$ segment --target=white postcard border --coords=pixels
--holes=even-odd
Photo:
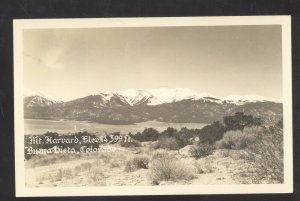
[[[233,17],[229,16],[227,17],[175,17],[132,18],[127,18],[61,19],[18,19],[14,20],[14,93],[15,123],[15,153],[16,197],[53,196],[99,196],[112,195],[116,196],[123,195],[165,195],[188,194],[234,194],[267,193],[289,193],[293,192],[293,160],[292,117],[292,95],[291,40],[291,16],[251,16]],[[250,184],[235,185],[231,184],[225,185],[194,185],[154,186],[128,186],[82,187],[54,187],[25,188],[25,181],[24,144],[24,127],[23,94],[23,52],[22,33],[23,29],[40,29],[63,28],[84,28],[117,27],[153,27],[176,26],[222,26],[233,25],[281,25],[282,29],[283,94],[284,138],[284,184]]]

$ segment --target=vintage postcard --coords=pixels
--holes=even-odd
[[[290,16],[254,16],[250,17],[202,17],[59,19],[14,20],[14,70],[16,197],[37,196],[93,196],[118,195],[222,194],[279,193],[291,193],[293,189],[291,49],[291,29]]]

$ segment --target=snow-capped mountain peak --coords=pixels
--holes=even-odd
[[[148,90],[138,89],[130,89],[128,90],[115,92],[115,94],[121,95],[130,105],[134,105],[141,102],[142,100],[146,101],[148,99],[152,97],[152,94],[147,91]]]
[[[188,88],[174,88],[160,87],[162,88],[148,89],[149,90],[141,89],[130,89],[122,91],[106,92],[105,99],[109,100],[113,95],[117,95],[123,100],[127,102],[131,106],[139,104],[154,105],[158,105],[160,104],[176,102],[184,100],[201,100],[220,103],[224,101],[229,103],[236,104],[240,105],[249,102],[261,102],[265,101],[280,102],[273,99],[268,99],[258,95],[253,94],[247,95],[232,95],[222,98],[217,98],[207,93],[199,93],[195,91]]]
[[[132,106],[135,105],[145,103],[143,104],[152,105],[156,105],[166,103],[178,102],[179,101],[189,99],[196,100],[201,99],[205,97],[211,97],[211,95],[207,93],[198,93],[190,89],[186,88],[172,88],[160,87],[162,88],[148,89],[150,90],[140,89],[130,89],[122,91],[109,92],[105,92],[108,94],[112,94],[117,95],[121,97],[126,100],[127,103]]]
[[[172,89],[168,88],[158,88],[156,89],[152,89],[148,91],[158,100],[163,103],[166,103],[175,102],[187,99],[191,99],[195,100],[211,95],[204,93],[201,94],[187,88],[176,88]]]
[[[139,105],[156,105],[168,103],[178,102],[184,100],[201,100],[207,102],[211,102],[220,103],[224,102],[238,105],[242,105],[251,102],[266,102],[264,101],[281,102],[273,99],[268,99],[258,95],[253,94],[247,95],[232,95],[222,98],[217,98],[207,93],[199,93],[195,91],[188,88],[174,88],[160,87],[162,88],[148,89],[150,90],[140,89],[131,89],[120,91],[116,91],[100,93],[98,95],[94,95],[93,101],[94,106],[109,107],[113,105],[128,105],[132,106]],[[31,97],[31,104],[49,105],[58,103],[62,103],[62,102],[40,91],[33,91],[24,89],[24,97]],[[81,100],[85,100],[83,97]]]

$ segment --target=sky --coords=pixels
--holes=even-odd
[[[282,64],[281,27],[277,25],[248,25],[246,26],[206,26],[184,27],[147,27],[125,28],[37,29],[27,29],[23,31],[24,88],[28,90],[39,91],[64,101],[109,91],[120,91],[134,88],[141,89],[150,89],[162,87],[177,88],[189,88],[200,93],[208,93],[220,98],[234,94],[242,95],[255,94],[268,98],[282,100]]]

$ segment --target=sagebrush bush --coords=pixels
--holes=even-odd
[[[81,166],[80,165],[76,165],[74,168],[74,175],[77,176],[78,176],[78,174],[82,172]]]
[[[74,154],[67,153],[63,154],[42,154],[31,156],[30,159],[27,160],[27,164],[29,167],[46,166],[51,165],[55,163],[58,163],[67,161],[76,160],[81,157],[81,154]]]
[[[98,160],[101,160],[105,163],[109,163],[109,162],[111,159],[112,158],[110,154],[108,153],[100,153],[97,158],[98,158]],[[99,162],[101,161],[97,161]]]
[[[133,157],[125,162],[125,170],[126,172],[130,172],[140,169],[148,169],[149,159],[147,156],[133,156]]]
[[[120,167],[121,166],[121,162],[117,160],[113,159],[115,160],[110,161],[110,166],[111,168]]]
[[[225,158],[230,156],[230,151],[232,150],[226,149],[219,149],[217,153],[220,157]]]
[[[252,144],[258,140],[260,140],[262,138],[264,130],[262,127],[245,127],[243,131],[241,130],[231,131],[227,131],[224,135],[222,139],[216,142],[216,147],[220,149],[243,149]]]
[[[156,146],[157,150],[159,148],[164,149],[175,150],[179,150],[181,148],[180,143],[181,142],[177,139],[173,137],[163,137],[159,138],[157,143]]]
[[[71,168],[63,168],[65,169],[59,168],[61,169],[57,169],[53,174],[49,175],[50,176],[49,178],[51,182],[62,181],[64,179],[69,179],[73,177],[73,172]]]
[[[165,158],[167,154],[168,155],[172,155],[169,153],[170,152],[164,149],[158,149],[154,151],[151,153],[151,161],[157,159],[161,159],[161,160]]]
[[[257,138],[261,138],[267,131],[266,128],[259,126],[252,126],[250,127],[245,127],[243,131],[244,134],[246,134],[254,136]]]
[[[66,168],[61,170],[63,177],[69,179],[73,177],[73,172],[71,168]]]
[[[88,162],[85,162],[80,164],[81,170],[86,171],[86,170],[90,170],[92,167],[92,163]]]
[[[131,140],[130,142],[126,142],[122,141],[120,142],[120,146],[125,147],[141,147],[142,146],[140,142],[136,140]]]
[[[104,185],[105,183],[104,174],[102,168],[101,170],[101,166],[92,166],[90,170],[89,168],[88,175],[88,176],[95,184],[100,185]]]
[[[235,160],[247,160],[248,158],[248,152],[250,152],[246,149],[241,149],[243,150],[230,150],[229,154],[229,158],[230,157]]]
[[[214,147],[211,145],[209,145],[205,144],[207,145],[193,146],[189,149],[189,152],[190,156],[191,156],[197,159],[204,157],[205,157],[212,154],[214,151]]]
[[[95,163],[85,162],[84,162],[80,164],[75,166],[73,170],[75,176],[79,175],[79,173],[86,172],[86,171],[90,171],[90,170]]]
[[[174,157],[173,155],[158,153],[156,153],[156,154],[152,156],[152,158],[150,170],[150,178],[153,184],[158,184],[162,181],[172,181],[176,182],[181,180],[188,181],[194,178],[194,175],[188,170],[186,165],[182,162]]]
[[[40,175],[36,177],[36,182],[37,180],[38,184],[44,184],[45,180],[49,179],[50,175],[48,175],[48,177],[43,174],[44,175]],[[50,180],[51,182],[51,179]]]
[[[208,163],[198,162],[197,160],[194,165],[197,171],[197,173],[201,174],[212,173],[213,173],[213,169],[211,165]]]
[[[251,161],[253,165],[256,170],[256,174],[253,174],[251,178],[254,183],[259,183],[264,179],[268,180],[268,182],[273,183],[284,183],[284,170],[283,157],[284,153],[283,148],[283,130],[281,126],[276,125],[269,128],[268,132],[264,134],[261,140],[258,140],[254,143],[247,147],[247,159]]]

